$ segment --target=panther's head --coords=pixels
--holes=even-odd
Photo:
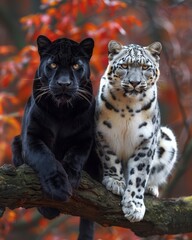
[[[42,98],[46,99],[47,98],[51,99],[59,105],[62,104],[69,103],[76,98],[80,98],[89,101],[92,90],[89,77],[90,77],[89,61],[92,55],[94,45],[94,41],[90,38],[84,39],[82,42],[78,43],[72,40],[66,38],[58,39],[52,42],[46,36],[40,35],[37,40],[38,51],[40,56],[40,63],[34,83],[34,97],[37,102],[41,100]]]
[[[123,89],[127,94],[132,95],[136,95],[140,93],[145,91],[155,84],[159,77],[160,72],[159,69],[159,58],[162,47],[160,42],[155,42],[150,45],[146,47],[143,47],[139,45],[133,44],[127,45],[129,46],[124,46],[117,42],[112,40],[108,43],[109,59],[108,73],[107,73],[109,81],[114,87]]]

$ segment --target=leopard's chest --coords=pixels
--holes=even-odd
[[[119,102],[115,102],[110,99],[107,101],[115,108],[107,108],[106,102],[102,100],[101,95],[98,100],[97,109],[99,111],[97,123],[97,131],[101,132],[106,142],[109,146],[112,151],[114,151],[118,158],[126,162],[133,153],[134,153],[136,148],[138,148],[141,143],[144,139],[148,139],[153,132],[154,127],[151,118],[151,113],[144,111],[137,112],[138,108],[135,103],[131,104],[123,98]]]

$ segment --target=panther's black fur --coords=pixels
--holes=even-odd
[[[38,49],[40,57],[40,64],[35,76],[33,86],[33,92],[26,105],[22,125],[22,130],[21,135],[15,137],[12,145],[13,157],[13,162],[17,167],[24,163],[32,167],[38,174],[42,187],[46,195],[53,199],[67,201],[72,194],[73,189],[78,187],[83,167],[89,156],[94,138],[94,115],[95,101],[92,92],[92,87],[90,77],[89,61],[92,55],[94,44],[93,40],[88,38],[79,43],[65,38],[59,39],[52,42],[45,36],[39,36],[37,40]],[[46,217],[51,219],[60,214],[59,210],[52,208],[42,207],[38,210]]]

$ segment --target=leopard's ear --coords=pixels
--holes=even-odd
[[[82,49],[85,56],[86,57],[89,59],[91,58],[94,46],[94,40],[91,38],[88,38],[84,39],[84,40],[80,42],[80,45]]]
[[[119,53],[123,46],[118,42],[113,40],[111,40],[108,44],[108,56],[109,60],[112,60],[114,55]]]
[[[50,46],[52,42],[45,36],[43,35],[39,35],[37,39],[37,43],[39,55],[42,57],[45,52],[46,52],[48,47]]]
[[[146,47],[150,52],[155,59],[156,57],[156,60],[159,60],[159,58],[162,48],[162,44],[159,42],[155,42]]]

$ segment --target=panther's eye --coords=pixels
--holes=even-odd
[[[56,63],[52,63],[49,65],[51,69],[56,69],[57,68],[57,64]]]
[[[149,66],[144,64],[143,66],[142,64],[142,70],[146,70],[150,67]]]
[[[128,66],[127,64],[121,64],[121,67],[125,69],[129,67]]]
[[[75,64],[72,65],[72,66],[74,70],[78,70],[80,67],[81,66],[77,63]]]

